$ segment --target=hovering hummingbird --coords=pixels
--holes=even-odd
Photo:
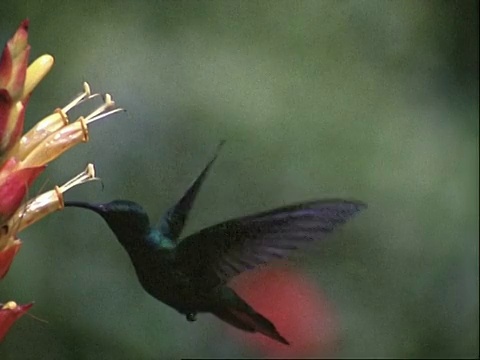
[[[65,206],[85,208],[98,213],[107,223],[129,255],[141,285],[150,295],[175,309],[191,321],[195,321],[198,312],[210,312],[222,320],[244,331],[261,333],[284,344],[290,344],[277,330],[272,322],[257,312],[232,289],[226,285],[230,279],[243,272],[276,258],[283,258],[304,243],[323,238],[366,206],[363,202],[342,200],[321,200],[296,204],[226,221],[203,229],[180,240],[180,236],[198,192],[209,170],[216,159],[224,142],[221,142],[211,160],[177,203],[167,211],[157,226],[152,226],[145,210],[137,203],[126,200],[115,200],[109,203],[95,204],[74,201],[66,202]]]

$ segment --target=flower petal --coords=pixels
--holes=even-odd
[[[11,246],[8,247],[2,250],[0,250],[0,279],[3,279],[7,273],[11,265],[16,254],[19,250],[22,244],[20,240],[16,239]]]
[[[2,341],[8,331],[13,324],[18,319],[30,309],[33,305],[33,303],[22,305],[17,305],[15,302],[11,301],[3,305],[0,309],[0,341]]]

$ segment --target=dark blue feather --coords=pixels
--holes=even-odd
[[[319,240],[352,217],[357,212],[366,207],[363,203],[356,201],[334,200],[322,200],[283,207],[268,211],[227,221],[201,230],[187,237],[178,244],[175,251],[178,265],[193,278],[211,282],[212,287],[226,282],[232,277],[246,270],[276,258],[283,258],[303,244],[315,240]]]
[[[173,240],[177,240],[181,233],[187,220],[190,211],[203,182],[210,169],[217,157],[225,141],[221,141],[217,147],[213,157],[200,174],[193,182],[188,189],[177,203],[169,209],[161,219],[159,227],[160,232],[165,236]]]

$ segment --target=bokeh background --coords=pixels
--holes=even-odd
[[[94,91],[109,92],[128,113],[91,125],[91,141],[74,149],[50,165],[31,193],[60,184],[83,169],[87,162],[94,162],[106,188],[92,182],[68,192],[67,198],[101,202],[124,197],[142,203],[154,221],[178,198],[209,159],[220,139],[228,140],[197,201],[187,232],[230,218],[290,203],[324,197],[356,198],[367,202],[370,208],[325,241],[292,258],[293,266],[317,286],[337,319],[336,346],[333,353],[311,355],[339,357],[477,357],[479,345],[478,208],[478,1],[91,1],[0,1],[0,39],[3,46],[23,18],[30,18],[31,60],[45,52],[55,55],[56,66],[32,96],[27,112],[26,129],[79,92],[83,81],[89,81]],[[139,286],[128,258],[98,215],[71,208],[49,217],[21,234],[24,244],[5,280],[0,283],[1,300],[36,301],[31,313],[49,322],[44,323],[25,316],[13,328],[0,347],[0,359],[139,359],[195,357],[251,357],[267,355],[234,337],[217,319],[205,314],[191,324],[173,310],[149,297]]]

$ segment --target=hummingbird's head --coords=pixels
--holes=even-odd
[[[144,235],[149,231],[150,223],[148,216],[144,209],[138,204],[134,202],[126,200],[115,200],[108,203],[94,204],[83,202],[69,201],[71,202],[65,202],[65,207],[78,207],[91,210],[103,217],[120,242],[124,243]]]

